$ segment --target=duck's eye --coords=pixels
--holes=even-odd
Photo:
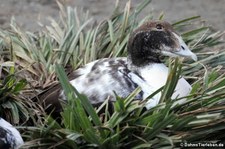
[[[160,30],[164,28],[163,27],[161,24],[157,24],[156,27],[156,29]]]

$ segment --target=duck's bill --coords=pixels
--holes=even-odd
[[[185,57],[189,57],[193,59],[195,61],[197,61],[197,57],[196,54],[193,53],[188,47],[181,37],[174,33],[173,33],[176,38],[177,38],[180,45],[180,48],[176,50],[178,51],[175,52],[175,54]]]
[[[196,54],[195,54],[190,50],[181,37],[174,33],[173,33],[178,42],[179,46],[180,47],[172,50],[170,50],[162,51],[163,54],[168,56],[177,57],[189,57],[195,61],[197,61],[197,57]]]
[[[188,49],[189,50],[185,49],[187,50],[172,51],[174,52],[164,51],[162,51],[162,54],[166,56],[175,57],[188,57],[194,60],[195,61],[197,61],[197,56],[192,52]]]
[[[186,50],[181,50],[177,52],[174,52],[175,55],[185,57],[189,57],[195,61],[197,61],[197,56],[192,52],[188,49],[184,49]]]

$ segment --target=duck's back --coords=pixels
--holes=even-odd
[[[93,104],[97,103],[102,102],[108,98],[110,98],[110,100],[115,100],[115,93],[121,97],[127,97],[131,92],[135,90],[137,86],[128,76],[129,70],[127,67],[127,59],[125,58],[104,58],[106,59],[102,59],[94,61],[88,64],[83,67],[76,70],[72,73],[73,78],[70,82],[79,92],[85,94]],[[141,97],[136,97],[139,98]]]

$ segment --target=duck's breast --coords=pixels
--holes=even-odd
[[[165,85],[168,75],[169,72],[168,67],[167,67],[163,64],[159,63],[161,64],[155,63],[157,64],[151,64],[147,66],[143,67],[145,68],[140,69],[140,74],[145,81],[154,88],[156,89],[156,90]]]
[[[152,64],[144,68],[140,71],[143,78],[152,88],[156,90],[160,88],[166,84],[167,78],[169,74],[169,70],[167,66],[163,64]],[[190,93],[191,89],[192,89],[190,84],[182,77],[178,80],[178,82],[173,95],[172,98],[173,99],[177,97],[181,97],[186,96]]]

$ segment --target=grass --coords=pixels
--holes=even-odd
[[[164,59],[170,68],[170,75],[165,86],[158,106],[147,111],[143,112],[144,101],[140,103],[134,100],[135,95],[141,90],[138,87],[131,95],[124,99],[117,97],[117,101],[113,104],[115,111],[110,115],[108,111],[110,104],[107,100],[97,109],[93,107],[85,96],[77,92],[68,82],[67,75],[73,70],[94,60],[105,57],[113,57],[126,56],[126,46],[129,35],[137,26],[150,19],[154,18],[151,14],[139,22],[137,18],[142,9],[150,3],[150,0],[144,0],[141,4],[131,11],[129,1],[122,12],[117,4],[112,16],[97,25],[93,24],[93,20],[88,18],[88,13],[78,9],[69,7],[65,8],[59,3],[61,21],[51,20],[51,25],[42,30],[37,33],[25,32],[12,21],[11,24],[11,30],[0,30],[0,50],[1,56],[0,75],[0,111],[2,116],[13,124],[18,125],[26,142],[23,148],[99,148],[169,148],[180,147],[180,143],[191,142],[223,142],[225,135],[222,133],[225,129],[225,107],[224,102],[225,92],[224,88],[225,82],[224,68],[225,58],[225,52],[217,46],[223,43],[222,38],[223,33],[210,31],[210,28],[201,23],[201,16],[195,16],[178,21],[173,23],[174,28],[180,33],[188,45],[198,56],[199,60],[196,62],[180,59],[172,60]],[[60,82],[64,90],[69,104],[63,104],[62,123],[59,123],[45,113],[43,108],[38,102],[34,102],[30,99],[45,92],[50,88]],[[182,99],[172,100],[170,99],[177,81],[181,75],[185,77],[191,83],[193,88],[191,93],[184,102]],[[101,110],[105,111],[100,116],[97,112]],[[163,19],[165,15],[160,15],[159,19]],[[175,104],[178,102],[182,104]]]

